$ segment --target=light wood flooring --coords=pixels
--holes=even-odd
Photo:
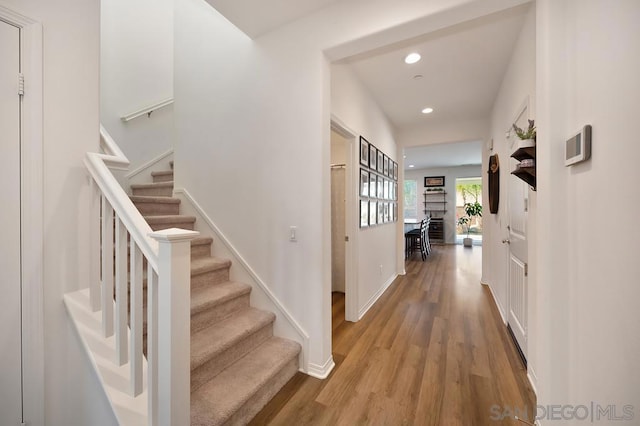
[[[417,255],[406,263],[407,274],[398,278],[364,317],[358,323],[344,322],[344,294],[333,294],[333,356],[337,366],[325,381],[298,373],[252,421],[253,425],[527,425],[522,422],[507,419],[495,421],[496,414],[517,408],[533,413],[535,398],[526,377],[526,372],[491,297],[489,289],[480,284],[481,266],[481,246],[466,250],[460,246],[434,246],[434,251],[424,263]]]

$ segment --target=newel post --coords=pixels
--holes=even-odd
[[[156,313],[157,317],[157,356],[149,355],[156,360],[153,370],[157,371],[157,392],[151,392],[150,396],[156,393],[157,401],[150,401],[158,425],[190,425],[190,260],[191,240],[199,234],[198,232],[172,228],[151,233],[150,236],[159,242],[157,296],[158,304]],[[155,373],[150,371],[151,376]]]

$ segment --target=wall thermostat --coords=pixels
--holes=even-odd
[[[565,144],[565,166],[569,166],[589,159],[591,155],[591,138],[592,130],[591,125],[585,125],[579,132],[567,140]]]

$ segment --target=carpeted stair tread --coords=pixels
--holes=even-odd
[[[152,171],[151,174],[152,177],[159,176],[173,175],[173,171],[171,170],[167,170],[169,171]]]
[[[191,315],[195,315],[210,309],[214,308],[219,305],[240,296],[251,292],[251,287],[247,284],[231,281],[227,281],[227,282],[216,285],[194,289],[191,293]]]
[[[191,264],[191,277],[198,275],[209,272],[216,271],[222,269],[231,267],[231,261],[227,259],[212,257],[205,257],[201,258],[192,259]]]
[[[236,313],[230,317],[195,333],[191,337],[191,370],[195,369],[214,357],[235,345],[242,340],[247,338],[259,330],[275,321],[275,315],[271,312],[261,310],[253,308],[246,308]]]
[[[151,196],[133,195],[129,198],[135,203],[151,203],[174,204],[180,204],[181,200],[177,198],[160,196]]]
[[[191,246],[204,245],[210,244],[213,242],[213,238],[209,237],[196,237],[191,240]]]
[[[174,182],[172,181],[169,181],[165,182],[148,183],[142,184],[134,184],[130,185],[130,186],[132,190],[139,189],[165,188],[173,188]]]
[[[298,343],[284,339],[273,337],[228,367],[214,378],[202,386],[191,395],[191,425],[222,425],[246,403],[259,393],[262,387],[267,386],[281,371],[285,366],[298,356],[301,347]]]
[[[174,227],[180,228],[182,224],[190,225],[192,230],[194,222],[195,224],[196,218],[193,216],[179,215],[159,215],[155,216],[144,216],[144,218],[147,222],[153,229],[157,230],[163,228],[157,228],[166,225],[167,228]]]

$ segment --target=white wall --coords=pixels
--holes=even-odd
[[[348,65],[335,65],[331,66],[331,113],[358,136],[353,147],[354,166],[357,170],[355,182],[359,183],[359,136],[362,136],[397,162],[398,152],[394,137],[394,129],[387,118]],[[400,222],[384,224],[358,230],[356,250],[357,254],[358,318],[362,316],[370,307],[397,275],[399,266],[396,261],[396,240],[398,239]],[[359,199],[355,206],[359,210]]]
[[[613,8],[610,2],[592,0],[578,1],[537,0],[537,116],[540,130],[538,134],[538,286],[539,322],[538,404],[584,403],[619,404],[618,414],[624,404],[634,404],[635,421],[620,424],[635,424],[640,416],[640,375],[637,367],[640,351],[638,302],[640,294],[637,265],[639,232],[632,214],[640,209],[635,173],[640,151],[636,136],[640,105],[637,98],[640,91],[640,25],[640,2],[633,0],[619,0]],[[563,142],[586,123],[593,126],[593,152],[591,161],[568,168],[563,165]]]
[[[54,3],[46,0],[1,0],[6,6],[43,23],[44,105],[44,209],[43,213],[44,233],[44,282],[45,418],[48,425],[112,424],[116,423],[68,318],[62,300],[63,294],[87,286],[88,268],[87,213],[88,197],[88,181],[82,161],[86,151],[98,149],[99,120],[99,0],[61,0]]]
[[[461,178],[478,177],[482,176],[481,166],[469,165],[465,166],[440,168],[418,169],[405,170],[404,175],[405,180],[417,180],[418,216],[420,218],[424,217],[424,192],[426,188],[424,186],[424,176],[445,176],[446,205],[447,212],[444,214],[445,230],[445,243],[451,244],[455,244],[456,240],[456,212],[455,208],[456,204],[456,179]],[[484,223],[484,218],[488,213],[488,203],[485,203],[485,208],[483,211],[483,225]],[[487,184],[483,182],[483,186]],[[482,199],[487,200],[487,198]]]
[[[101,34],[100,49],[100,119],[102,123],[130,160],[132,170],[173,147],[173,106],[168,106],[153,112],[150,117],[142,116],[125,123],[120,120],[122,116],[173,96],[173,0],[139,0],[134,2],[122,0],[101,1],[100,30]]]
[[[264,35],[252,41],[201,0],[186,0],[177,3],[175,11],[175,67],[176,183],[188,190],[233,243],[310,336],[310,362],[320,370],[331,363],[330,312],[330,202],[329,179],[330,67],[323,50],[429,16],[434,18],[420,28],[424,32],[467,19],[469,13],[475,15],[519,3],[515,0],[474,3],[470,10],[455,9],[456,5],[469,4],[467,0],[424,2],[375,2],[361,1],[337,2],[316,13]],[[398,31],[378,42],[378,46],[406,38],[406,33]],[[297,225],[299,238],[297,243],[288,242],[289,228]],[[444,22],[438,22],[439,14],[447,12]]]
[[[500,197],[498,214],[491,214],[487,208],[483,215],[483,283],[489,285],[504,319],[506,319],[508,304],[508,289],[507,284],[509,247],[501,242],[508,237],[509,216],[508,211],[509,181],[521,186],[521,181],[510,174],[512,168],[510,156],[514,150],[511,144],[514,137],[508,140],[505,134],[525,103],[528,102],[526,118],[536,119],[536,105],[535,98],[536,86],[535,39],[536,35],[535,6],[531,6],[529,13],[525,19],[491,114],[491,132],[488,140],[493,139],[493,151],[488,150],[488,141],[483,148],[483,199],[488,201],[488,160],[490,155],[498,154],[500,165]],[[537,240],[536,215],[536,192],[528,189],[529,209],[526,225],[528,236],[528,261],[530,274],[527,282],[529,291],[528,298],[528,368],[535,386],[536,354],[536,296],[535,298],[537,264],[535,254],[535,247]]]

